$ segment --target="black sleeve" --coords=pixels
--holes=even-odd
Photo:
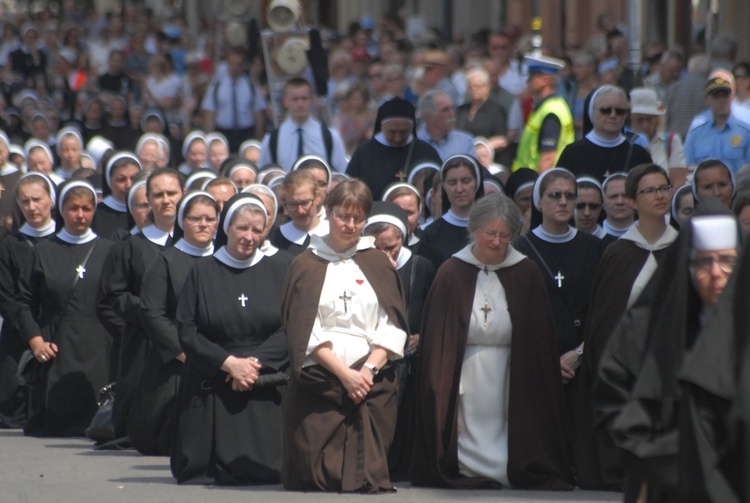
[[[552,114],[548,114],[542,122],[539,139],[539,152],[546,152],[557,150],[557,146],[562,128],[560,121],[556,115]]]
[[[169,272],[166,257],[161,256],[151,264],[144,276],[142,282],[140,300],[144,318],[144,326],[148,336],[162,363],[166,364],[175,359],[182,351],[179,343],[176,322],[169,316],[173,315],[175,296],[171,289],[169,278]]]

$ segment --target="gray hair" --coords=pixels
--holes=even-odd
[[[417,108],[417,117],[420,119],[424,119],[425,115],[434,113],[436,109],[435,103],[435,99],[439,96],[445,96],[449,98],[448,94],[443,91],[439,90],[433,89],[424,94],[419,100]]]
[[[481,67],[473,67],[466,72],[465,79],[467,85],[470,83],[471,79],[478,76],[482,84],[489,85],[490,81],[489,73]]]
[[[687,72],[691,74],[697,74],[706,77],[709,73],[711,69],[711,63],[709,58],[704,54],[698,54],[691,57],[688,62],[687,68]]]
[[[482,198],[475,204],[470,213],[468,227],[471,242],[475,242],[475,234],[477,230],[489,222],[501,218],[510,226],[512,240],[519,236],[522,225],[522,216],[519,209],[513,201],[505,195],[498,193],[493,193]]]

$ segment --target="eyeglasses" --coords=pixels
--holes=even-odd
[[[727,274],[731,274],[736,264],[737,258],[736,256],[726,255],[722,255],[717,257],[710,256],[697,258],[692,261],[691,267],[694,273],[701,273],[708,274],[713,268],[716,263],[721,271]]]
[[[193,225],[197,225],[202,223],[209,224],[217,224],[218,219],[214,217],[208,217],[204,216],[200,217],[192,216],[186,216],[184,220]]]
[[[352,222],[356,225],[359,225],[363,223],[367,220],[367,215],[342,215],[331,209],[330,213],[337,219],[343,223],[347,223]]]
[[[562,192],[559,191],[555,192],[548,192],[545,196],[551,200],[558,201],[564,197],[566,201],[575,201],[577,198],[577,194],[573,192]]]
[[[583,202],[581,202],[576,204],[576,206],[575,206],[577,210],[582,211],[586,209],[587,208],[593,211],[599,210],[602,206],[602,204],[588,202],[590,203]]]
[[[304,211],[308,210],[311,206],[314,200],[315,199],[310,199],[302,201],[295,201],[285,202],[281,205],[288,211],[295,211],[301,209]]]
[[[600,109],[599,107],[599,112],[603,115],[607,116],[611,115],[613,111],[618,116],[624,116],[627,114],[628,110],[627,108],[605,107],[601,107]]]
[[[509,242],[511,239],[511,234],[500,232],[501,233],[483,230],[479,232],[483,235],[482,236],[489,240],[493,241],[497,239],[503,242]]]
[[[673,187],[672,185],[662,185],[658,187],[652,187],[641,190],[637,192],[637,195],[643,195],[649,197],[655,196],[658,193],[665,195],[669,194]]]

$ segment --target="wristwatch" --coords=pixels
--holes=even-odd
[[[373,376],[373,377],[378,375],[379,371],[379,370],[374,364],[367,362],[366,361],[363,366],[369,369]]]
[[[575,351],[575,355],[576,353],[578,359],[582,358],[582,357],[584,353],[583,349],[579,346],[580,347],[576,347]]]

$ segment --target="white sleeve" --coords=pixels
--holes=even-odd
[[[264,137],[262,141],[260,154],[259,161],[259,167],[263,167],[272,162],[272,160],[269,146],[270,138],[270,133],[267,133]]]
[[[216,111],[216,104],[214,100],[215,92],[215,86],[219,84],[217,80],[212,80],[206,92],[205,92],[203,100],[201,104],[201,108],[210,112]]]
[[[344,144],[338,131],[329,127],[332,135],[333,145],[333,149],[331,157],[332,167],[340,173],[345,173],[348,166],[348,161]]]
[[[667,163],[670,168],[679,168],[686,167],[687,163],[685,158],[682,140],[679,134],[675,133],[672,139],[671,149],[671,153]],[[666,145],[667,149],[669,149],[670,145]],[[668,140],[669,142],[669,135]]]
[[[333,341],[330,332],[323,330],[320,321],[319,315],[316,315],[312,331],[308,343],[305,356],[308,357],[322,344],[329,342],[333,345]]]
[[[383,308],[379,305],[378,310],[378,321],[377,326],[371,338],[368,342],[373,346],[378,346],[392,353],[394,360],[403,358],[403,354],[407,336],[406,332],[394,325]]]
[[[263,111],[267,109],[268,107],[267,103],[262,93],[258,88],[259,87],[252,84],[253,88],[252,90],[254,98],[252,104],[253,112]]]
[[[520,131],[523,129],[523,118],[522,109],[519,101],[516,97],[513,101],[508,112],[507,128],[510,130],[514,129]]]

